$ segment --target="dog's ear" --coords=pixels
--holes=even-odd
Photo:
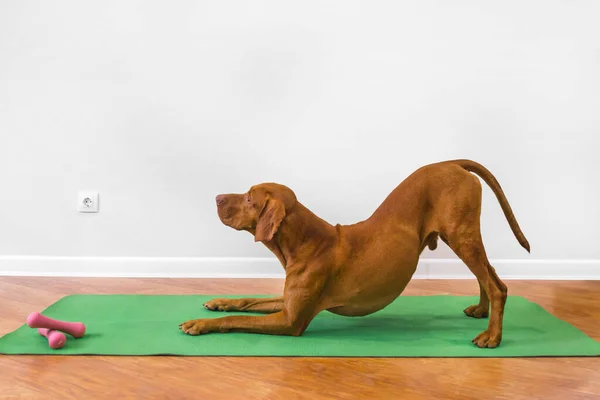
[[[268,197],[258,219],[255,234],[255,242],[264,241],[271,241],[278,229],[286,214],[285,205],[279,200]]]

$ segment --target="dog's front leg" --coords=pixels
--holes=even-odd
[[[231,312],[238,311],[262,313],[268,314],[282,311],[284,303],[283,297],[279,297],[275,298],[260,298],[224,299],[214,299],[210,300],[204,304],[204,308],[211,311],[224,311]]]
[[[303,265],[295,267],[288,267],[286,280],[284,289],[283,306],[281,310],[264,316],[232,316],[210,319],[196,319],[185,322],[180,325],[180,329],[185,333],[191,335],[197,335],[216,332],[220,333],[233,332],[241,332],[280,335],[287,335],[298,336],[302,334],[312,320],[322,309],[322,293],[326,279],[320,269],[312,268]]]
[[[230,316],[212,319],[199,319],[188,321],[180,325],[180,329],[185,333],[191,335],[197,335],[209,333],[241,332],[278,335],[300,336],[308,324],[309,318],[301,316],[289,316],[284,310],[276,313],[263,316]]]

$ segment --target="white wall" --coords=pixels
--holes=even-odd
[[[216,215],[213,196],[222,192],[241,192],[260,181],[276,181],[293,187],[302,202],[331,223],[350,223],[366,218],[401,180],[421,165],[450,158],[472,158],[486,165],[498,178],[533,249],[530,257],[516,242],[492,193],[486,188],[483,209],[483,235],[490,257],[502,259],[599,259],[600,188],[598,183],[600,132],[600,1],[417,1],[308,1],[300,2],[262,1],[107,1],[101,2],[20,0],[0,4],[0,255],[195,257],[261,257],[271,255],[248,235],[222,226]],[[77,191],[97,188],[101,197],[100,214],[81,215],[75,211]],[[445,247],[425,257],[452,257]]]

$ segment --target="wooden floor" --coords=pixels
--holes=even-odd
[[[17,398],[123,399],[128,398],[151,399],[303,399],[343,399],[354,398],[377,399],[409,399],[414,398],[447,399],[569,399],[600,398],[600,358],[466,359],[390,359],[175,357],[0,356],[0,399]],[[60,278],[30,278],[0,277],[0,336],[19,327],[30,312],[42,310],[66,294],[79,293],[201,294],[280,293],[282,280],[120,279]],[[571,323],[595,339],[600,340],[600,282],[508,281],[509,294],[523,296],[538,303],[555,315]],[[478,294],[476,281],[436,281],[414,280],[404,293],[408,295],[450,294]]]

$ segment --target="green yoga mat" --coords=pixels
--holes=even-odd
[[[477,301],[478,297],[438,296],[402,296],[383,310],[365,317],[344,317],[325,312],[318,314],[302,337],[289,337],[242,333],[213,334],[190,336],[184,334],[177,328],[180,323],[190,319],[222,317],[224,313],[207,311],[202,306],[208,299],[216,297],[267,297],[262,296],[139,295],[72,295],[63,298],[42,312],[47,316],[58,319],[84,322],[87,327],[86,335],[78,340],[68,336],[67,344],[60,350],[49,349],[46,339],[25,325],[0,338],[0,354],[108,355],[175,355],[198,356],[316,356],[357,357],[494,357],[557,356],[600,356],[600,344],[569,324],[556,318],[537,305],[521,297],[509,297],[505,310],[503,343],[497,349],[478,349],[470,340],[487,327],[488,321],[466,317],[461,310]]]

